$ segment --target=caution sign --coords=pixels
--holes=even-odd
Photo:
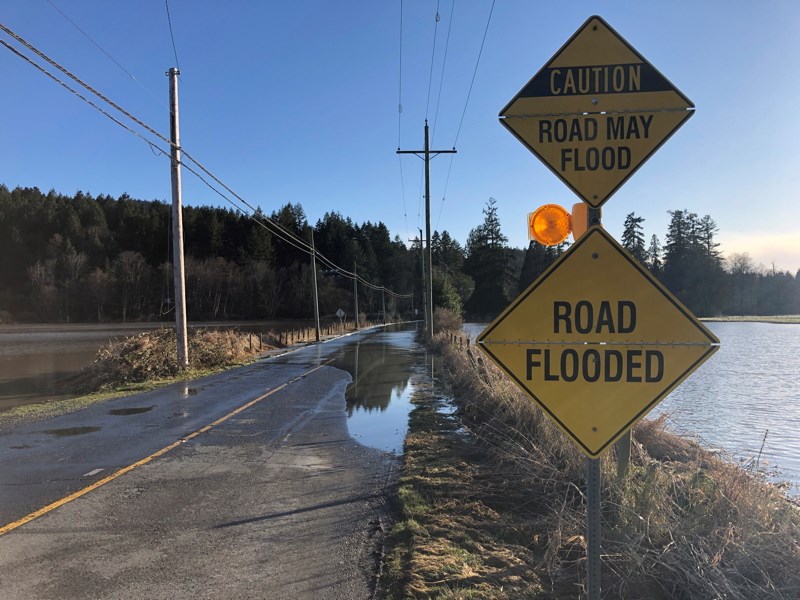
[[[720,341],[701,323],[657,280],[600,227],[590,230],[491,323],[477,339],[479,347],[573,439],[589,457],[595,458],[630,428],[717,350]]]
[[[501,123],[538,157],[581,198],[595,208],[601,206],[694,112],[694,105],[600,17],[592,16],[500,113]]]

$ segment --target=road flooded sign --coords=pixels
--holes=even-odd
[[[477,338],[478,346],[569,435],[589,457],[596,458],[629,429],[718,349],[719,340],[649,272],[600,227],[593,227],[499,315]]]
[[[694,113],[694,104],[673,85],[599,16],[589,18],[556,54],[522,89],[500,113],[500,122],[580,197],[592,207],[600,207]]]

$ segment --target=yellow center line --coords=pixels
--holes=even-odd
[[[334,360],[331,359],[276,387],[230,412],[224,416],[134,463],[122,468],[82,489],[43,507],[15,521],[0,527],[0,536],[5,534],[42,516],[66,504],[83,496],[88,493],[149,462],[165,454],[171,450],[209,430],[270,396],[287,387],[291,384],[311,374]]]

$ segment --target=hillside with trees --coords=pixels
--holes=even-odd
[[[30,188],[0,187],[0,322],[46,322],[169,321],[173,318],[170,205],[164,202],[78,193],[72,196]],[[380,222],[359,224],[336,212],[328,212],[314,224],[310,224],[301,205],[288,203],[269,215],[258,211],[252,216],[217,207],[184,207],[188,317],[192,320],[312,319],[311,262],[309,254],[288,241],[272,223],[310,243],[312,231],[317,251],[331,262],[373,284],[401,294],[413,294],[413,301],[386,295],[387,311],[409,318],[423,303],[421,240],[417,239],[409,246]],[[674,209],[663,242],[655,235],[645,236],[642,218],[630,213],[626,219],[621,244],[699,316],[800,314],[800,285],[798,275],[757,266],[746,253],[724,257],[715,238],[719,230],[711,217]],[[566,250],[567,244],[548,248],[532,241],[527,249],[510,248],[498,218],[496,201],[490,198],[483,209],[483,221],[470,231],[464,246],[445,230],[432,235],[434,304],[480,320],[492,318]],[[330,319],[339,307],[350,313],[353,302],[353,280],[318,261],[320,313]],[[376,316],[382,311],[382,298],[379,290],[359,285],[359,311]]]

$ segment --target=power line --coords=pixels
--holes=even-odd
[[[5,26],[0,23],[0,29],[18,41],[48,63],[94,94],[99,98],[133,121],[138,125],[172,147],[173,142],[157,131],[127,111],[39,50]],[[182,148],[178,148],[183,152],[184,158],[188,159],[194,163],[206,174],[242,202],[250,209],[255,212],[256,208],[251,205],[237,194]],[[66,88],[110,118],[127,129],[129,129],[106,112],[93,104],[81,95],[70,88],[51,74],[29,59],[6,44],[5,45],[21,57]],[[295,237],[296,241],[310,250],[310,245],[287,230],[280,225],[268,219],[275,227],[284,231],[287,235]],[[152,143],[146,140],[149,145],[153,147]]]
[[[454,142],[454,147],[456,146],[460,133],[471,95],[478,68],[485,43],[494,8],[496,0],[493,0],[485,28],[483,37],[470,84],[464,108]]]
[[[434,117],[431,138],[431,143],[432,145],[435,139],[436,128],[443,86],[443,82],[447,61],[449,42],[453,19],[455,0],[452,0],[450,15],[444,53],[440,80],[435,114]]]
[[[398,88],[398,150],[401,146],[402,114],[403,110],[402,101],[402,66],[403,44],[403,0],[400,0],[400,18],[399,47],[399,65]],[[402,163],[402,157],[398,156],[398,163],[400,172],[401,194],[403,206],[403,213],[407,238],[409,233],[408,224],[405,192],[404,179]]]
[[[402,66],[403,44],[403,0],[400,0],[400,21],[399,44],[399,65],[398,88],[398,147],[401,147],[401,122],[403,109],[402,104]]]
[[[50,0],[46,1],[67,21],[84,36],[108,58],[132,80],[135,82],[153,98],[156,102],[164,107],[164,103],[139,81],[138,81],[134,75],[119,62],[94,39],[71,19],[57,6]]]
[[[494,9],[496,0],[493,0],[489,13],[486,24],[481,44],[474,69],[464,107],[453,145],[456,146],[458,141],[468,106],[485,43]],[[438,230],[438,226],[446,196],[448,186],[452,169],[453,160],[454,156],[451,156],[447,175],[443,195],[436,227]]]
[[[429,75],[428,91],[427,96],[425,116],[426,120],[428,119],[431,88],[435,54],[438,25],[440,20],[439,7],[439,0],[437,0],[437,4],[435,16],[435,23],[432,50],[431,63]]]
[[[27,62],[36,68],[82,100],[122,127],[134,134],[147,143],[152,148],[156,148],[159,152],[164,153],[164,151],[132,129],[117,119],[112,115],[98,106],[65,83],[47,71],[42,67],[23,54],[3,40],[0,40],[1,44],[13,53]]]
[[[173,31],[172,23],[170,14],[168,0],[165,0],[165,4],[167,17],[168,21],[170,35],[175,59],[176,68],[180,71],[177,52],[175,42]]]
[[[13,53],[114,122],[146,143],[160,154],[169,158],[168,152],[106,111],[25,55],[3,40],[0,40],[1,44]],[[22,43],[50,64],[66,74],[152,134],[172,146],[171,141],[133,116],[51,59],[26,42],[12,31],[0,24],[2,30]],[[248,216],[283,241],[303,252],[310,255],[312,251],[310,245],[270,218],[264,217],[264,221],[270,224],[271,228],[253,214]],[[357,278],[364,285],[373,289],[382,290],[397,297],[410,297],[371,283],[353,273],[341,268],[316,250],[316,256],[339,272],[352,279]],[[182,148],[184,157],[188,159],[207,175],[233,195],[254,213],[256,209],[232,190]],[[237,210],[246,214],[239,206],[214,186],[194,168],[182,161],[181,165],[194,175],[209,188],[228,202]]]

